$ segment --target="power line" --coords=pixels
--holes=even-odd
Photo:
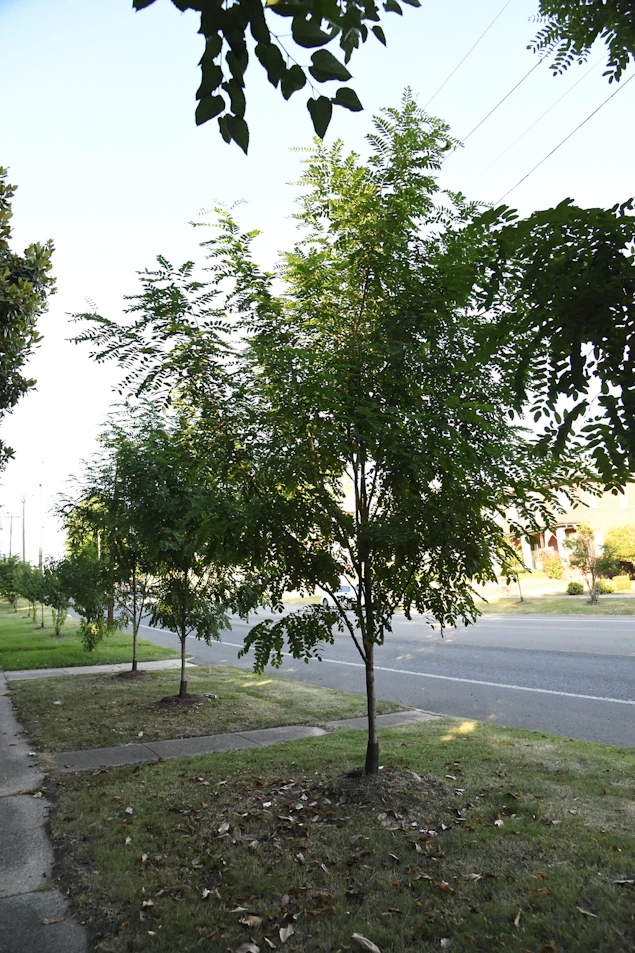
[[[604,57],[602,57],[592,66],[568,89],[529,126],[502,152],[478,175],[483,175],[488,171],[520,141],[551,111],[585,79],[595,70],[599,63],[603,61]]]
[[[499,12],[457,65],[425,105],[425,110],[429,106],[436,97],[455,74],[489,31],[513,0],[508,0]]]
[[[519,81],[487,114],[462,140],[464,144],[486,121],[526,80],[541,63],[545,57],[541,57]]]
[[[570,133],[560,142],[524,176],[500,198],[495,202],[496,206],[529,177],[563,145],[609,102],[613,98],[627,86],[635,77],[634,73],[622,84],[590,114]]]

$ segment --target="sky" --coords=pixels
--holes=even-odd
[[[270,266],[293,237],[292,216],[301,156],[293,150],[310,145],[312,133],[304,90],[285,103],[255,60],[246,80],[251,142],[248,156],[221,141],[215,120],[197,129],[194,111],[202,44],[195,12],[180,13],[169,0],[160,0],[135,14],[128,0],[0,0],[0,164],[9,167],[9,181],[19,186],[14,203],[13,246],[18,252],[32,242],[53,239],[57,291],[39,325],[44,338],[26,371],[39,382],[4,422],[2,436],[17,452],[0,479],[0,552],[8,552],[9,515],[13,515],[13,551],[21,549],[21,497],[26,497],[26,558],[36,562],[42,525],[44,555],[60,553],[63,538],[52,511],[57,496],[95,448],[95,439],[113,401],[119,374],[115,366],[93,364],[86,348],[68,342],[75,329],[68,315],[89,309],[90,300],[102,314],[115,318],[138,286],[135,272],[152,265],[158,253],[177,263],[199,258],[200,232],[189,224],[217,202],[244,202],[237,213],[242,224],[263,231],[257,246],[263,264]],[[336,108],[326,141],[342,138],[348,147],[364,154],[372,113],[397,103],[408,85],[428,111],[443,118],[465,145],[448,159],[440,177],[441,185],[486,202],[496,202],[618,88],[603,76],[603,48],[594,49],[588,63],[555,78],[543,60],[491,116],[484,118],[538,62],[527,46],[536,32],[537,0],[510,0],[488,33],[434,99],[433,95],[503,7],[506,0],[424,0],[420,10],[404,6],[404,16],[385,14],[386,49],[372,38],[348,64],[365,111],[356,114]],[[611,206],[635,194],[635,82],[624,87],[620,92],[504,200],[525,215],[570,197],[583,206]],[[507,147],[562,96],[560,102],[512,148]]]

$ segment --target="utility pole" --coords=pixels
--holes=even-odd
[[[22,561],[26,563],[26,545],[25,522],[25,511],[26,497],[23,495],[21,499],[22,505]]]
[[[43,507],[42,486],[42,482],[39,485],[39,510],[40,524],[39,547],[38,566],[41,571],[43,567]]]

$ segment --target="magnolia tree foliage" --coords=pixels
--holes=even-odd
[[[254,651],[256,668],[280,664],[285,641],[294,658],[318,658],[336,628],[349,633],[365,666],[369,722],[367,772],[378,770],[374,677],[375,654],[389,634],[398,605],[444,627],[475,621],[474,586],[495,579],[497,565],[514,554],[505,536],[503,516],[513,504],[518,515],[517,535],[549,520],[553,491],[576,482],[584,468],[536,454],[529,438],[510,418],[515,398],[509,370],[515,367],[510,347],[491,348],[490,331],[508,312],[513,288],[504,282],[482,307],[482,275],[496,264],[497,244],[474,240],[468,227],[481,211],[460,195],[440,191],[435,176],[454,143],[446,125],[425,115],[407,93],[400,109],[385,110],[375,121],[368,162],[345,152],[340,141],[329,149],[317,141],[306,159],[297,219],[300,236],[273,275],[257,267],[250,252],[255,233],[243,233],[229,213],[221,213],[214,236],[205,244],[210,260],[211,281],[193,281],[191,264],[175,270],[161,258],[159,270],[142,274],[142,290],[121,322],[84,314],[89,326],[77,338],[91,343],[96,360],[117,359],[127,372],[122,387],[164,396],[190,417],[198,451],[213,459],[233,493],[224,554],[251,574],[260,595],[277,605],[285,589],[324,590],[334,597],[335,607],[311,606],[253,627],[243,649]],[[351,582],[355,595],[351,603],[336,596],[342,576]]]
[[[54,283],[51,274],[52,242],[31,244],[20,256],[11,249],[11,204],[16,188],[6,182],[7,172],[0,166],[0,421],[35,384],[35,380],[24,376],[23,367],[40,339],[37,329],[37,319],[46,307],[47,298],[53,290]],[[0,471],[14,452],[0,440]]]

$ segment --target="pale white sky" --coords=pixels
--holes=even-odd
[[[22,493],[27,497],[27,558],[36,560],[39,537],[39,483],[43,483],[45,553],[60,551],[60,534],[47,511],[68,477],[92,451],[96,434],[112,400],[116,368],[94,366],[85,349],[66,343],[72,331],[66,314],[86,309],[86,299],[93,299],[102,313],[117,315],[124,295],[136,291],[135,271],[151,264],[159,252],[179,263],[195,256],[200,235],[187,224],[215,201],[246,200],[239,215],[244,224],[264,230],[259,249],[267,265],[289,240],[298,157],[289,151],[310,141],[311,129],[303,91],[285,104],[255,63],[248,82],[248,117],[252,138],[249,157],[221,141],[215,121],[197,130],[193,117],[202,43],[195,13],[182,14],[167,0],[134,14],[129,0],[0,0],[0,161],[19,188],[14,205],[14,247],[20,250],[31,241],[53,239],[58,290],[40,324],[44,339],[28,370],[39,382],[3,426],[3,436],[17,451],[1,480],[0,512],[19,514]],[[351,148],[363,149],[372,111],[398,103],[403,87],[411,85],[423,106],[502,7],[505,0],[424,0],[423,8],[385,17],[388,50],[373,39],[353,57],[354,85],[366,109],[362,114],[336,109],[327,139],[342,137]],[[503,150],[602,57],[599,48],[586,66],[573,67],[563,77],[553,78],[545,61],[447,163],[441,183],[484,201],[496,201],[614,90],[603,77],[601,63],[515,147],[488,169]],[[580,205],[610,206],[634,194],[634,81],[505,201],[527,214],[571,196]],[[533,65],[536,57],[525,48],[536,32],[537,0],[512,0],[491,31],[430,106],[462,140]],[[0,551],[8,551],[7,519],[0,531]],[[21,535],[21,523],[14,520],[14,552]]]

